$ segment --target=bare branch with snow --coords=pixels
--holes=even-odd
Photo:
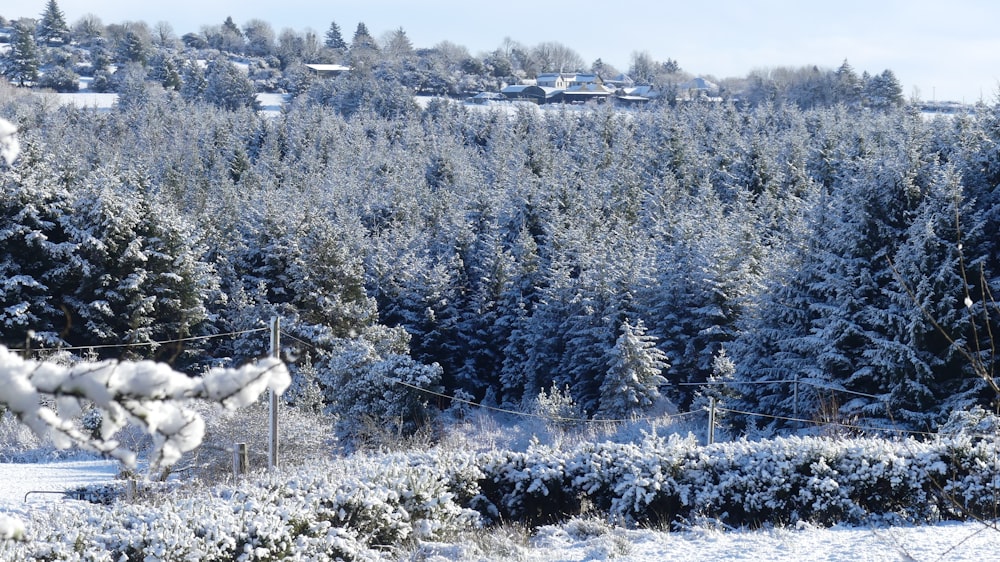
[[[113,439],[114,434],[128,422],[135,424],[152,436],[154,448],[150,460],[151,469],[167,468],[179,460],[184,453],[198,447],[204,435],[204,422],[197,413],[185,406],[187,400],[195,398],[210,400],[232,410],[251,404],[264,392],[270,389],[280,394],[290,385],[290,375],[279,359],[269,358],[238,368],[214,368],[202,377],[191,377],[164,364],[150,361],[122,362],[111,360],[66,366],[44,361],[27,360],[0,345],[0,402],[39,436],[50,436],[59,448],[75,446],[96,451],[119,460],[130,467],[135,467],[136,455]],[[101,435],[95,436],[83,431],[71,421],[82,409],[84,401],[93,403],[102,413]],[[42,404],[46,396],[55,400],[56,411]]]

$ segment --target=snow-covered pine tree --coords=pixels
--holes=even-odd
[[[626,320],[621,326],[621,333],[608,356],[608,369],[600,388],[600,404],[596,414],[598,419],[624,419],[644,413],[661,398],[660,388],[668,381],[662,374],[670,366],[666,355],[656,347],[656,338],[647,334],[644,322],[640,319],[633,324]]]
[[[936,174],[921,201],[906,237],[893,259],[896,282],[888,288],[894,306],[886,311],[885,330],[873,339],[870,356],[875,368],[886,378],[880,382],[887,393],[894,419],[922,428],[932,428],[946,420],[952,409],[965,409],[993,398],[983,374],[985,365],[973,323],[979,324],[978,333],[989,333],[983,317],[975,312],[983,306],[978,285],[980,257],[967,250],[981,247],[981,221],[963,192],[961,178],[953,166],[947,164]],[[979,302],[974,302],[969,295],[976,295]]]
[[[257,108],[259,104],[256,98],[256,92],[253,84],[246,73],[242,71],[234,64],[225,58],[218,57],[210,62],[205,72],[205,88],[203,94],[204,99],[218,107],[233,111],[244,108]]]
[[[343,38],[339,25],[334,21],[332,21],[324,37],[324,45],[331,49],[341,51],[346,51],[348,46]]]
[[[380,432],[384,435],[410,435],[433,419],[435,411],[431,404],[436,402],[435,393],[440,394],[443,389],[440,385],[442,371],[440,366],[421,364],[399,350],[383,349],[384,343],[376,344],[370,336],[338,341],[317,379],[324,392],[329,411],[337,416],[339,429],[349,437],[362,437],[369,432]]]
[[[4,343],[14,347],[22,347],[29,333],[34,333],[34,343],[49,346],[64,344],[69,321],[62,308],[61,296],[72,289],[70,260],[77,247],[67,231],[68,215],[72,213],[73,197],[55,182],[46,165],[36,165],[31,167],[19,166],[0,175],[0,270],[0,326]]]
[[[888,315],[893,308],[887,288],[896,282],[890,261],[905,238],[929,178],[934,156],[928,153],[919,118],[901,114],[893,118],[900,126],[872,133],[866,127],[856,133],[857,156],[850,165],[850,180],[838,186],[831,195],[830,211],[834,220],[826,230],[816,256],[820,259],[818,318],[814,324],[814,333],[824,344],[815,356],[819,367],[834,383],[858,394],[842,398],[839,414],[886,420],[890,418],[885,399],[893,389],[880,383],[880,379],[889,375],[872,355],[877,354],[873,339],[899,340],[899,328]]]
[[[21,86],[32,84],[38,80],[40,65],[40,55],[35,41],[33,32],[25,22],[19,21],[14,23],[9,50],[0,59],[0,69],[3,75],[11,82]]]
[[[65,16],[55,0],[49,0],[37,26],[36,34],[39,39],[50,45],[57,45],[68,44],[70,39],[70,30],[65,20]]]
[[[105,185],[78,194],[64,226],[75,248],[67,262],[71,280],[60,297],[68,315],[67,340],[74,345],[141,344],[187,337],[198,332],[198,326],[208,318],[207,303],[214,297],[218,282],[208,265],[202,261],[187,224],[131,186],[121,185],[122,177],[98,175],[92,179]],[[158,357],[165,360],[180,360],[182,364],[199,359],[197,349],[170,345],[161,349],[156,346],[133,348],[126,356]]]
[[[746,305],[746,312],[737,320],[735,340],[726,346],[734,365],[733,388],[739,396],[733,402],[736,409],[785,418],[792,417],[798,409],[799,416],[809,418],[820,409],[819,396],[809,384],[828,385],[830,379],[818,366],[817,354],[821,352],[823,342],[812,331],[819,312],[820,296],[818,292],[819,266],[816,260],[818,244],[816,234],[826,228],[828,210],[822,197],[817,200],[800,225],[788,233],[789,242],[781,256],[773,256],[763,274],[764,286],[752,294]],[[808,384],[799,385],[798,406],[794,402],[794,391],[791,381],[799,378]],[[769,418],[766,423],[779,420]]]

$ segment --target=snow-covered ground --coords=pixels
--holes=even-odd
[[[608,535],[582,540],[571,535],[561,528],[543,529],[532,542],[531,560],[560,561],[603,560],[609,559],[634,561],[715,562],[754,560],[777,562],[820,561],[843,562],[890,561],[939,561],[994,560],[998,558],[997,544],[1000,532],[983,524],[961,523],[947,523],[930,527],[898,527],[877,529],[857,528],[835,528],[829,529],[806,526],[796,529],[780,529],[757,531],[728,531],[701,529],[670,533],[647,531],[616,531]]]
[[[108,460],[88,460],[58,462],[39,464],[12,464],[0,463],[0,513],[19,513],[68,500],[58,494],[32,492],[60,492],[80,486],[104,482],[114,479],[118,471],[119,463]]]
[[[68,105],[101,111],[108,111],[113,107],[118,97],[118,93],[98,93],[85,90],[80,92],[51,94],[60,105]],[[261,111],[268,114],[278,114],[291,97],[287,94],[267,93],[258,93],[256,97],[261,106]]]
[[[509,553],[510,560],[552,561],[616,560],[627,561],[719,562],[748,560],[860,562],[871,561],[977,561],[996,560],[1000,532],[993,526],[981,523],[947,523],[926,527],[863,528],[839,527],[828,529],[804,525],[795,528],[754,531],[724,530],[695,526],[690,530],[670,533],[648,530],[616,529],[598,521],[578,520],[562,525],[541,528],[528,542],[528,546]],[[69,500],[53,494],[30,494],[25,502],[25,493],[37,490],[55,491],[113,479],[118,469],[115,462],[94,460],[33,464],[0,464],[0,514],[19,515],[58,508]],[[466,544],[423,544],[417,558],[432,561],[480,559]]]

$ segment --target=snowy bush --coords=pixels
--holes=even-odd
[[[683,496],[687,495],[682,481],[678,478],[686,461],[697,450],[697,442],[692,435],[685,438],[674,435],[666,439],[649,436],[637,443],[600,443],[581,449],[567,465],[575,486],[586,496],[597,509],[608,514],[613,520],[627,525],[669,522],[679,513]]]
[[[179,464],[179,468],[189,468],[192,475],[207,481],[216,482],[232,475],[232,457],[235,443],[246,443],[248,452],[249,470],[260,469],[267,466],[269,427],[269,410],[265,400],[260,400],[238,410],[228,410],[207,402],[200,401],[190,406],[205,419],[205,435],[200,446],[186,455]],[[330,458],[335,441],[332,422],[328,416],[299,409],[279,403],[278,420],[279,464],[283,466],[298,465]]]
[[[525,452],[502,451],[485,453],[479,462],[485,477],[480,482],[481,492],[473,501],[473,506],[490,521],[510,520],[523,521],[532,525],[554,522],[581,512],[582,497],[573,486],[565,467],[565,459],[557,449],[544,446],[532,446]]]
[[[14,415],[5,411],[0,416],[0,462],[16,462],[36,460],[39,450],[43,448],[43,439],[19,422]],[[36,455],[33,459],[30,455]]]
[[[944,440],[933,443],[869,439],[789,438],[757,442],[738,442],[699,447],[694,437],[666,439],[648,436],[640,442],[628,444],[606,443],[582,444],[568,451],[537,447],[523,453],[504,452],[483,455],[480,465],[482,471],[481,494],[471,504],[489,520],[518,520],[530,523],[550,522],[579,512],[587,504],[623,525],[664,524],[708,518],[729,526],[789,525],[801,520],[826,526],[839,523],[894,522],[927,523],[946,518],[993,517],[1000,497],[1000,458],[997,441]]]
[[[334,463],[325,463],[248,479],[234,489],[197,487],[167,491],[158,500],[141,503],[116,503],[96,511],[75,505],[55,513],[37,514],[24,529],[28,543],[0,543],[0,559],[97,560],[376,560],[411,540],[439,540],[477,527],[478,514],[458,504],[449,479],[451,461],[427,454],[401,455],[357,456]]]
[[[997,435],[1000,431],[1000,416],[987,411],[980,406],[965,410],[956,410],[951,413],[947,421],[938,428],[938,434],[946,436],[966,435],[976,437]]]
[[[961,436],[950,440],[945,440],[940,446],[944,448],[940,453],[940,462],[933,466],[942,474],[935,487],[941,511],[948,518],[963,519],[996,519],[1000,505],[1000,448],[996,437],[989,440],[973,440],[967,436]]]
[[[949,439],[923,443],[911,440],[796,438],[699,446],[695,437],[647,437],[635,443],[584,443],[567,450],[536,445],[523,452],[499,451],[480,453],[441,449],[387,454],[363,454],[248,478],[234,488],[187,486],[161,489],[156,497],[140,494],[137,500],[92,507],[69,503],[63,509],[33,513],[20,534],[26,541],[0,541],[0,559],[95,560],[345,560],[396,559],[419,544],[465,536],[486,522],[535,528],[585,514],[587,518],[560,530],[586,536],[610,535],[607,524],[671,526],[693,521],[712,521],[721,528],[808,524],[927,523],[944,519],[995,517],[1000,469],[997,441]]]
[[[442,390],[440,384],[442,373],[440,366],[420,364],[408,356],[397,353],[384,353],[372,343],[363,339],[343,341],[342,348],[320,367],[317,381],[324,389],[330,412],[339,417],[339,428],[346,436],[357,438],[373,432],[410,436],[434,419],[436,409],[431,408],[430,401],[434,393]]]
[[[554,382],[548,392],[543,388],[531,403],[528,409],[530,414],[541,419],[547,424],[559,429],[566,430],[577,428],[586,420],[585,412],[574,400],[568,387],[559,388]]]

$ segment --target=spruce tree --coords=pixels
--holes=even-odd
[[[255,89],[248,76],[233,63],[221,57],[210,62],[205,73],[205,89],[203,93],[204,99],[218,107],[229,110],[235,110],[248,107],[256,108],[258,104]]]
[[[66,230],[67,215],[71,213],[72,197],[68,191],[59,187],[46,166],[36,165],[29,168],[23,166],[0,175],[0,277],[5,281],[0,284],[0,330],[5,345],[21,347],[30,331],[34,333],[34,342],[47,346],[65,345],[68,337],[66,331],[71,323],[62,309],[64,295],[72,289],[68,264],[76,247]]]
[[[954,168],[950,165],[942,168],[927,189],[904,241],[894,256],[892,267],[897,281],[889,287],[893,306],[886,312],[884,329],[874,341],[873,362],[885,378],[882,382],[894,418],[921,428],[931,428],[946,420],[950,410],[967,408],[983,399],[987,384],[982,374],[989,368],[981,355],[976,333],[990,333],[978,311],[984,304],[978,289],[979,273],[974,266],[982,260],[974,253],[983,235],[981,218],[975,215]]]
[[[668,359],[664,353],[657,349],[655,338],[647,335],[645,326],[641,319],[633,325],[626,320],[621,326],[621,333],[609,355],[608,362],[608,370],[600,389],[600,406],[597,412],[597,417],[607,419],[623,419],[646,412],[660,397],[660,387],[667,382],[662,374],[669,366]]]
[[[338,25],[335,21],[332,21],[325,35],[325,39],[324,43],[326,47],[336,50],[346,50],[348,46],[342,36],[341,31]]]
[[[9,80],[21,86],[32,84],[38,80],[40,64],[39,54],[32,31],[24,22],[20,21],[14,24],[10,48],[2,60],[3,66],[3,75]]]
[[[37,37],[41,40],[50,45],[59,45],[68,43],[70,38],[70,30],[65,20],[63,13],[58,6],[56,0],[49,0],[38,24],[37,31]]]

